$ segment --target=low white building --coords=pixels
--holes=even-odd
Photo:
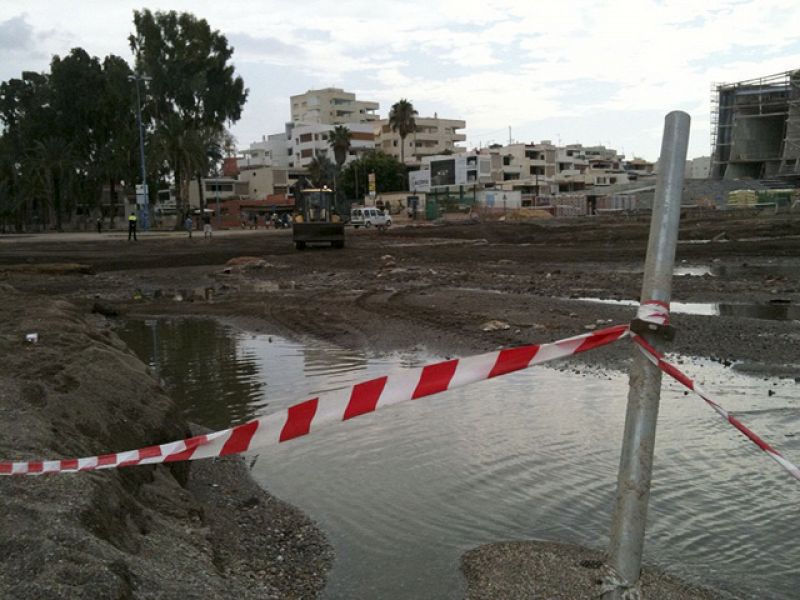
[[[293,158],[288,141],[289,137],[289,133],[286,132],[262,137],[262,141],[252,143],[249,148],[243,150],[237,160],[237,166],[240,169],[264,166],[287,167],[292,166],[291,163]],[[291,127],[287,127],[287,131],[291,131]]]

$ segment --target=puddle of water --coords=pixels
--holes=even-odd
[[[709,266],[682,266],[673,268],[673,276],[696,276],[715,275],[714,270]]]
[[[732,317],[782,321],[787,320],[800,320],[800,306],[794,304],[777,301],[773,303],[757,304],[715,303],[691,303],[671,302],[669,311],[676,313],[706,316],[728,316]],[[638,307],[639,303],[634,300],[619,300],[590,297],[573,298],[577,301],[624,306]]]
[[[628,378],[616,373],[577,374],[546,368],[534,368],[321,429],[307,437],[261,451],[252,475],[267,489],[305,511],[327,532],[336,550],[336,559],[324,597],[329,599],[372,598],[463,598],[463,586],[458,567],[461,553],[484,542],[546,538],[603,548],[607,544],[625,410]],[[645,558],[690,579],[734,592],[744,598],[794,598],[800,554],[800,523],[796,512],[797,484],[696,398],[684,396],[682,389],[669,381],[663,393]],[[380,374],[429,362],[433,357],[417,354],[375,357],[322,345],[304,346],[276,337],[238,332],[209,320],[130,322],[120,334],[166,381],[168,388],[190,418],[214,429],[284,408],[319,391],[347,386]],[[703,360],[686,367],[711,394],[791,457],[800,455],[798,388],[795,382],[748,377]]]

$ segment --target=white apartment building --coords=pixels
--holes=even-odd
[[[262,141],[252,143],[249,148],[242,151],[241,156],[237,158],[237,165],[240,170],[242,169],[260,167],[264,166],[269,167],[290,167],[293,157],[292,152],[289,151],[288,136],[286,132],[262,137]]]
[[[324,156],[335,162],[334,153],[330,143],[330,134],[335,126],[330,124],[297,124],[292,128],[290,141],[287,151],[291,151],[292,155],[291,162],[294,167],[307,167],[314,157]],[[363,123],[346,123],[342,125],[349,129],[351,136],[350,150],[344,164],[349,163],[362,153],[375,148],[374,124]]]
[[[336,125],[372,122],[378,119],[376,112],[380,106],[378,102],[356,100],[355,94],[335,87],[314,90],[310,90],[303,94],[295,95],[290,97],[290,112],[292,122],[296,124],[305,123]]]
[[[423,157],[440,155],[446,152],[455,153],[465,153],[465,148],[456,144],[466,141],[466,136],[458,131],[466,128],[465,120],[443,119],[434,114],[434,117],[415,117],[416,131],[408,135],[405,140],[404,156],[406,163],[419,164]],[[391,129],[388,118],[376,122],[375,144],[376,148],[399,159],[401,155],[401,139],[398,133]]]

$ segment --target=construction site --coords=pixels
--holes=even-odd
[[[733,83],[716,84],[712,92],[711,130],[712,161],[711,177],[715,179],[750,179],[773,180],[787,187],[794,187],[800,180],[800,69]]]

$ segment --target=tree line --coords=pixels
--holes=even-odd
[[[128,40],[134,58],[133,70],[121,56],[109,55],[101,59],[77,47],[64,57],[53,56],[48,73],[27,72],[0,84],[0,226],[6,231],[27,231],[51,228],[61,229],[64,222],[99,216],[104,193],[111,199],[104,216],[110,219],[121,215],[120,193],[130,193],[139,179],[139,133],[137,123],[137,85],[139,90],[147,159],[147,181],[152,204],[160,187],[175,186],[179,210],[188,207],[188,182],[208,174],[234,142],[225,127],[239,119],[248,94],[241,77],[237,76],[231,61],[233,51],[224,35],[190,13],[134,11],[134,31]]]

